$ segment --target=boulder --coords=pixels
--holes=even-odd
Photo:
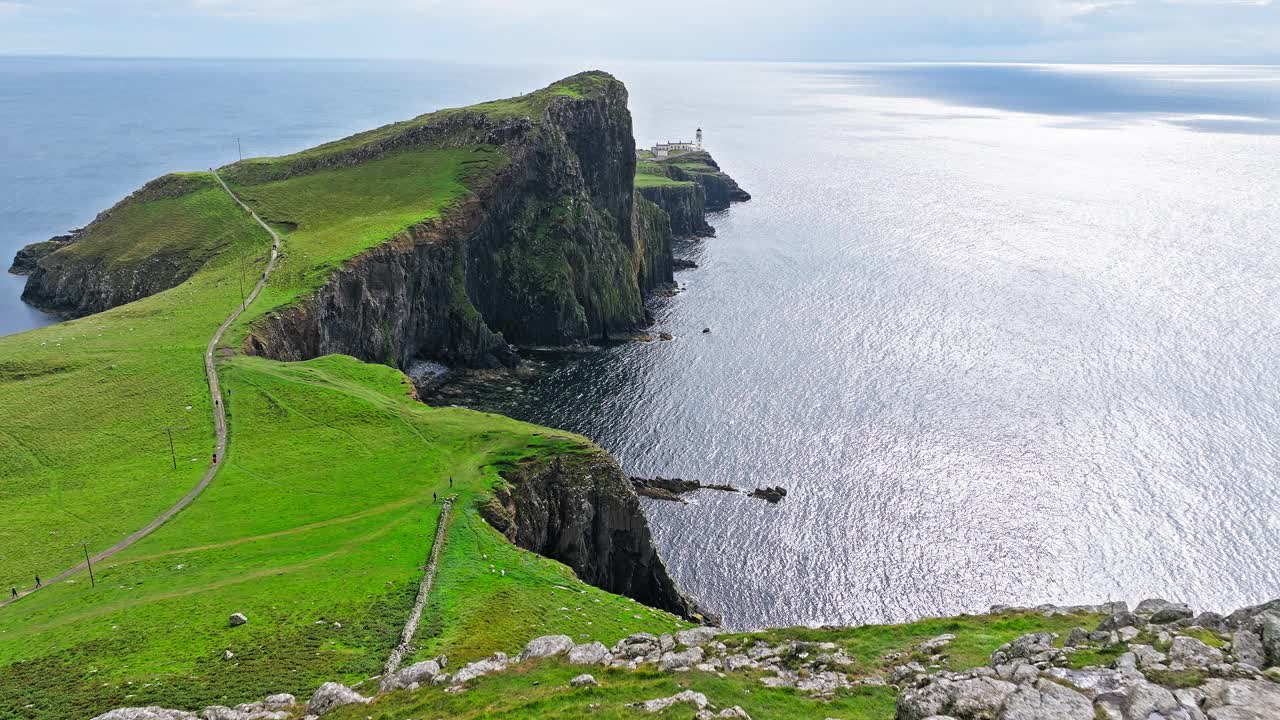
[[[347,686],[333,682],[326,682],[318,688],[307,703],[306,710],[307,715],[323,715],[339,707],[355,704],[367,704],[371,700],[362,696]]]
[[[459,685],[477,677],[505,670],[508,663],[508,657],[503,653],[497,652],[488,658],[468,664],[459,670],[452,678],[454,684]]]
[[[677,644],[683,645],[691,647],[698,646],[702,646],[714,639],[721,631],[716,628],[705,626],[700,626],[679,631],[675,634],[674,639]]]
[[[948,633],[927,640],[919,644],[918,649],[925,654],[932,655],[939,653],[957,637],[953,634]]]
[[[671,696],[651,700],[633,705],[651,714],[661,712],[676,704],[683,703],[691,703],[699,710],[705,709],[709,702],[704,694],[697,692],[686,690]]]
[[[1201,706],[1209,720],[1274,720],[1280,716],[1280,684],[1261,680],[1229,680],[1213,679],[1203,685],[1204,699]]]
[[[567,635],[550,635],[536,638],[528,642],[524,650],[516,658],[517,662],[554,656],[568,653],[576,646],[573,638]]]
[[[700,647],[692,647],[680,652],[670,651],[663,653],[659,661],[659,665],[661,669],[666,671],[686,669],[700,662],[704,656],[704,650]]]
[[[1125,611],[1113,614],[1102,620],[1097,627],[1097,631],[1107,632],[1114,631],[1124,627],[1144,627],[1147,623],[1146,619],[1134,613]]]
[[[1140,644],[1135,644],[1130,646],[1130,651],[1135,655],[1138,669],[1150,669],[1163,667],[1168,658],[1165,654],[1158,651],[1150,645]]]
[[[735,706],[721,710],[718,714],[710,710],[700,710],[696,716],[696,720],[714,720],[720,718],[738,718],[744,720],[751,720],[749,714],[739,706]]]
[[[1158,598],[1141,600],[1133,612],[1138,615],[1149,618],[1161,610],[1171,605],[1178,604],[1167,600]]]
[[[242,613],[237,612],[230,615],[228,619],[228,623],[230,627],[236,627],[248,623],[247,617]]]
[[[275,710],[287,708],[297,703],[294,695],[287,693],[279,693],[267,697],[260,703],[266,708]]]
[[[944,677],[935,677],[932,681],[918,688],[907,689],[898,696],[896,720],[923,720],[932,716],[947,715],[968,719],[994,720],[1008,697],[1018,690],[1018,686],[1009,682],[985,677],[953,679]]]
[[[238,705],[234,708],[222,706],[214,706],[206,707],[200,714],[201,720],[287,720],[290,714],[284,710],[273,710],[265,708],[259,703]]]
[[[1081,627],[1074,627],[1063,644],[1068,647],[1076,647],[1084,645],[1092,641],[1090,632]]]
[[[581,674],[570,679],[570,686],[577,688],[595,686],[599,684],[593,676],[589,674]]]
[[[1045,679],[1041,679],[1033,685],[1023,685],[1005,700],[999,716],[999,720],[1094,720],[1094,710],[1089,698],[1079,692]]]
[[[1193,617],[1194,613],[1190,607],[1182,603],[1169,603],[1154,612],[1150,617],[1150,622],[1156,624],[1167,624],[1176,622]]]
[[[1280,666],[1280,614],[1268,612],[1259,618],[1259,633],[1268,666]]]
[[[1239,629],[1232,634],[1231,647],[1231,652],[1237,662],[1251,665],[1258,668],[1266,667],[1266,656],[1261,638],[1258,634],[1246,629]]]
[[[1207,645],[1198,639],[1187,636],[1178,636],[1173,639],[1168,650],[1168,658],[1171,663],[1176,663],[1188,667],[1206,667],[1223,662],[1224,656],[1221,650]]]
[[[612,659],[608,649],[601,642],[591,642],[593,643],[575,645],[568,653],[568,660],[571,664],[580,665],[605,665]]]
[[[380,685],[380,691],[385,692],[404,689],[411,689],[415,686],[430,684],[436,676],[440,674],[441,670],[439,663],[434,660],[427,660],[404,668],[384,678]]]
[[[1149,682],[1142,682],[1131,687],[1121,704],[1125,718],[1147,720],[1152,714],[1163,713],[1177,709],[1179,705],[1172,692],[1165,688]]]
[[[154,706],[146,707],[120,708],[97,716],[92,720],[198,720],[196,715],[187,711],[168,709]]]

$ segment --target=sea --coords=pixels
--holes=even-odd
[[[882,622],[986,610],[992,604],[1088,603],[1162,596],[1221,611],[1280,595],[1280,66],[646,63],[448,64],[439,62],[2,58],[0,75],[0,253],[5,264],[18,247],[81,226],[153,176],[294,150],[439,108],[517,94],[585,68],[609,69],[629,86],[637,142],[686,140],[701,126],[708,150],[754,197],[710,218],[718,235],[678,248],[698,268],[677,273],[680,292],[653,300],[654,326],[674,340],[621,344],[540,363],[534,377],[504,385],[499,409],[518,417],[586,434],[616,455],[628,472],[752,488],[782,485],[789,493],[777,504],[735,493],[700,491],[683,503],[643,501],[662,554],[679,584],[733,627]],[[22,279],[4,274],[0,289],[0,335],[57,321],[19,302]]]

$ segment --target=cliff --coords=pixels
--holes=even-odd
[[[703,620],[702,612],[675,586],[654,546],[650,531],[634,489],[616,461],[605,453],[591,452],[559,456],[549,461],[526,462],[502,474],[507,484],[497,490],[495,499],[481,511],[487,521],[517,545],[570,566],[581,579],[596,586],[687,618]]]
[[[659,159],[655,158],[646,151],[642,151],[642,159],[637,165],[636,188],[641,195],[666,211],[670,217],[672,234],[679,237],[704,237],[714,235],[715,230],[705,219],[706,212],[726,210],[731,203],[749,200],[751,196],[731,177],[722,171],[708,151],[701,150]]]
[[[645,323],[644,292],[669,277],[669,243],[641,223],[645,236],[635,234],[631,122],[624,86],[600,72],[573,77],[519,100],[534,111],[512,116],[506,107],[477,107],[449,112],[324,161],[329,166],[374,160],[405,148],[468,146],[493,149],[505,159],[501,168],[473,185],[469,198],[435,219],[417,224],[343,266],[320,289],[301,302],[256,322],[244,344],[249,351],[278,359],[296,359],[337,352],[404,367],[413,359],[426,358],[467,366],[511,365],[517,357],[508,346],[572,346],[626,334]],[[247,171],[233,166],[227,172],[233,183]]]
[[[668,213],[671,233],[679,237],[706,237],[715,235],[715,230],[706,220],[705,191],[701,185],[693,182],[680,182],[668,184],[643,185],[637,188],[638,193]]]
[[[16,255],[12,272],[29,275],[21,299],[34,306],[70,317],[92,314],[148,296],[182,283],[222,249],[222,236],[197,230],[206,218],[192,212],[190,221],[173,226],[164,217],[168,209],[178,205],[189,205],[196,210],[206,196],[219,192],[210,178],[175,173],[157,178],[98,216],[83,229],[24,247]]]

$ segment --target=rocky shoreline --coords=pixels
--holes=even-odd
[[[445,656],[420,662],[384,678],[370,678],[379,693],[439,688],[448,693],[467,692],[476,679],[527,667],[528,663],[555,661],[590,669],[667,673],[746,674],[764,687],[789,689],[822,699],[860,687],[891,687],[897,689],[896,720],[1274,720],[1280,716],[1280,599],[1225,614],[1192,611],[1186,604],[1150,598],[1130,610],[1126,603],[993,609],[995,616],[1064,616],[1103,617],[1095,628],[1076,627],[1063,639],[1051,633],[1029,633],[998,647],[984,666],[952,671],[950,649],[958,637],[950,632],[918,642],[887,674],[859,672],[859,660],[838,642],[785,640],[773,643],[748,635],[730,635],[712,627],[697,627],[669,635],[633,634],[611,645],[557,634],[536,638],[514,657],[500,652],[450,671]],[[94,720],[290,720],[298,717],[317,718],[343,706],[370,704],[375,697],[361,695],[358,689],[331,682],[321,686],[304,705],[288,694],[234,707],[210,706],[199,713],[159,708],[123,708],[100,715]],[[692,718],[750,718],[741,707],[715,708],[704,693],[686,689],[678,694],[630,704],[636,710],[657,713],[676,705],[688,705]],[[569,682],[574,689],[602,684],[593,674],[583,672]]]

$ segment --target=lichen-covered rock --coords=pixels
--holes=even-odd
[[[607,647],[598,641],[574,646],[568,654],[568,660],[570,664],[581,665],[603,665],[608,664],[612,657]]]
[[[169,709],[155,706],[119,708],[97,716],[92,720],[199,720],[195,714],[185,711]]]
[[[528,642],[525,649],[515,658],[518,662],[564,654],[574,649],[575,645],[573,638],[567,635],[551,635],[536,638]]]
[[[600,683],[590,674],[580,674],[570,680],[570,685],[576,688],[596,686]]]
[[[1231,647],[1231,653],[1237,662],[1251,665],[1260,669],[1266,667],[1266,655],[1261,638],[1258,634],[1246,629],[1239,629],[1232,634]]]
[[[1018,686],[1010,682],[984,677],[957,679],[938,677],[921,687],[908,689],[901,693],[897,700],[896,720],[922,720],[932,716],[947,715],[966,720],[995,720],[1006,699],[1018,690]]]
[[[1007,697],[1000,710],[999,720],[1094,720],[1094,711],[1090,700],[1079,692],[1047,680],[1041,679],[1033,685],[1024,685]]]
[[[1125,718],[1130,718],[1146,720],[1153,714],[1166,713],[1177,709],[1179,704],[1171,691],[1161,686],[1146,681],[1135,685],[1129,690],[1121,705]]]
[[[1226,680],[1214,679],[1206,683],[1201,689],[1205,696],[1201,706],[1210,720],[1275,720],[1280,717],[1280,684],[1263,680]]]
[[[453,675],[452,680],[454,684],[459,685],[481,676],[505,670],[509,662],[508,657],[503,653],[497,652],[489,657],[466,665]]]
[[[430,684],[441,671],[440,664],[435,660],[426,660],[403,668],[383,679],[380,685],[380,689],[386,692]]]
[[[246,624],[248,621],[247,617],[242,613],[236,612],[229,616],[228,623],[230,627],[237,627]]]
[[[704,655],[704,650],[700,647],[692,647],[680,652],[670,651],[664,652],[659,661],[660,668],[667,671],[687,669],[701,661]]]
[[[677,644],[683,645],[691,647],[705,645],[710,642],[721,632],[718,628],[704,626],[700,626],[679,631],[674,635],[674,639]]]
[[[320,716],[326,714],[339,707],[355,704],[368,704],[371,700],[364,697],[347,686],[334,682],[326,682],[317,689],[308,702],[306,708],[306,714]]]
[[[1221,650],[1207,645],[1198,639],[1187,636],[1178,636],[1173,638],[1167,653],[1169,662],[1188,667],[1207,667],[1215,664],[1222,663],[1224,657]]]
[[[705,694],[688,690],[685,690],[672,696],[655,699],[636,704],[640,709],[650,713],[656,713],[661,712],[674,705],[681,703],[688,703],[693,705],[699,710],[706,708],[708,704]]]

